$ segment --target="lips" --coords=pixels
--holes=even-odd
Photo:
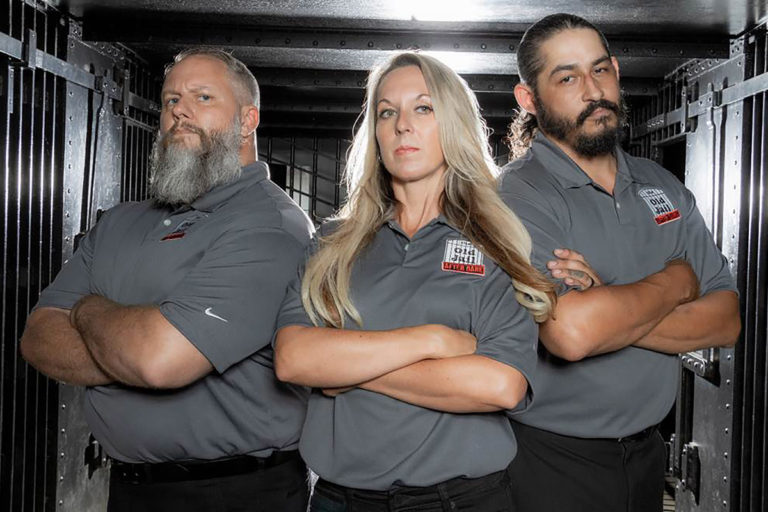
[[[419,148],[403,145],[405,146],[399,146],[395,151],[395,155],[400,156],[414,153],[420,150],[419,149]]]

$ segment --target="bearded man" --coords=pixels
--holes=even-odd
[[[256,129],[259,119],[259,84],[244,64],[223,51],[197,47],[179,54],[166,70],[159,132],[151,157],[151,200],[121,204],[105,213],[55,279],[30,315],[21,342],[22,356],[40,371],[57,380],[86,387],[85,414],[91,430],[112,460],[108,511],[223,510],[306,511],[307,471],[296,450],[306,404],[306,390],[277,382],[273,372],[271,344],[277,313],[289,280],[294,276],[312,232],[310,220],[268,177],[268,166],[256,160]]]
[[[514,94],[522,110],[511,128],[512,160],[502,177],[501,195],[529,229],[533,243],[532,262],[543,272],[549,272],[558,287],[559,300],[551,318],[540,326],[540,349],[536,395],[530,409],[514,417],[513,426],[518,442],[518,454],[510,467],[516,510],[574,512],[661,512],[666,452],[656,426],[667,414],[675,400],[679,370],[678,353],[716,346],[733,346],[740,331],[739,304],[726,259],[722,256],[696,207],[693,195],[670,173],[649,160],[632,157],[618,146],[625,117],[619,85],[619,62],[611,55],[605,36],[586,20],[567,13],[545,17],[527,30],[518,49],[519,83]]]

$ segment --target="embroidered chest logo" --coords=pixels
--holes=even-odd
[[[182,238],[185,236],[187,229],[195,223],[198,219],[186,219],[180,223],[173,231],[161,238],[161,241],[173,240]]]
[[[485,266],[483,263],[483,255],[470,241],[464,240],[446,240],[445,251],[441,267],[443,271],[463,273],[482,276],[485,276]]]
[[[663,190],[654,188],[647,188],[639,191],[638,195],[644,200],[654,216],[654,219],[657,225],[662,225],[678,219],[682,216],[679,211],[671,202],[666,195]]]

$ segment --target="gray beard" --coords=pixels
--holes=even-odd
[[[196,132],[200,138],[200,146],[191,149],[170,140],[173,128],[164,134],[158,133],[153,145],[150,161],[150,174],[149,193],[158,205],[177,207],[183,205],[189,205],[216,186],[236,181],[242,174],[239,155],[239,148],[241,140],[239,122],[235,121],[229,131],[206,133],[199,128],[188,125],[184,127]]]

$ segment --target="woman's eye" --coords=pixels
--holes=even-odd
[[[416,108],[417,113],[418,112],[423,113],[428,113],[433,112],[433,108],[431,106],[427,105],[421,105]]]
[[[379,119],[385,119],[390,117],[393,115],[394,111],[391,109],[383,109],[385,110],[381,110],[378,114]]]

